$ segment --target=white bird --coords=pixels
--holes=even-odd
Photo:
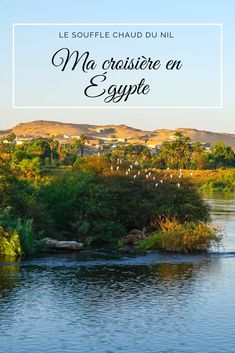
[[[130,170],[132,169],[128,168],[128,172],[132,171]]]
[[[180,187],[180,183],[177,183],[178,189]]]
[[[168,166],[167,170],[171,169],[169,168]]]
[[[121,167],[117,166],[117,170],[119,170],[119,168]]]
[[[128,175],[128,171],[126,171],[126,175]]]
[[[131,164],[130,166],[131,170],[133,167]]]
[[[154,181],[156,179],[154,175],[153,178]]]
[[[179,180],[182,176],[182,175],[181,173],[179,176]]]
[[[160,183],[163,183],[163,180],[161,178]]]
[[[135,174],[133,178],[135,179],[137,176]]]
[[[147,173],[147,170],[145,170],[145,173]]]
[[[146,175],[146,179],[148,179],[149,175]]]
[[[139,164],[138,161],[135,161],[135,165],[137,166]]]
[[[158,185],[158,183],[156,183],[155,186],[156,188]]]
[[[138,171],[138,175],[140,175],[140,173],[142,172]]]
[[[170,174],[170,178],[173,178],[173,176],[174,175]]]
[[[113,171],[113,167],[112,164],[110,168],[111,170],[112,171]]]
[[[150,177],[151,173],[150,171],[148,175],[149,175]]]
[[[194,174],[191,172],[190,175],[191,176]]]

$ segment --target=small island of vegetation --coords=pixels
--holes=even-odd
[[[175,252],[187,252],[204,251],[219,244],[221,240],[221,232],[210,223],[209,205],[202,198],[200,190],[217,187],[232,189],[235,184],[235,174],[232,168],[235,164],[235,158],[232,149],[219,142],[214,145],[209,154],[199,143],[193,143],[180,133],[176,133],[173,141],[164,143],[155,154],[145,146],[131,145],[105,150],[97,155],[86,153],[86,135],[81,135],[79,139],[75,139],[64,145],[54,138],[40,138],[19,145],[15,145],[15,134],[10,134],[0,140],[0,254],[12,256],[29,255],[46,249],[42,240],[47,237],[59,240],[75,240],[83,243],[85,247],[113,249],[124,246],[126,237],[132,230],[139,230],[143,236],[135,245],[139,248]]]

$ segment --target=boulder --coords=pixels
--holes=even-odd
[[[71,251],[75,251],[82,250],[83,248],[83,243],[81,243],[74,241],[61,241],[47,237],[48,238],[43,238],[42,241],[49,249],[58,250],[63,251],[61,250]]]
[[[124,244],[130,246],[134,246],[138,244],[143,240],[146,238],[144,231],[138,230],[139,229],[134,229],[130,231],[123,239]]]

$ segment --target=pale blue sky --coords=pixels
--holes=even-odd
[[[235,73],[234,66],[234,43],[235,27],[234,16],[235,10],[234,1],[230,0],[198,0],[175,0],[161,1],[155,0],[135,1],[92,1],[69,0],[65,1],[57,0],[0,0],[0,40],[1,44],[0,69],[1,84],[0,89],[1,98],[0,105],[0,129],[11,127],[19,123],[38,119],[62,121],[77,123],[104,124],[125,124],[135,127],[145,129],[188,127],[206,130],[221,131],[235,133],[235,115],[234,92]],[[12,36],[11,32],[12,24],[18,22],[61,22],[66,23],[70,22],[77,23],[81,22],[92,23],[118,22],[127,23],[134,22],[155,23],[186,22],[203,23],[210,22],[223,23],[224,29],[224,48],[223,52],[224,64],[223,69],[224,83],[223,87],[224,103],[223,109],[147,109],[91,109],[12,109]],[[200,78],[202,91],[208,83],[208,78],[203,82]],[[212,40],[208,35],[208,44],[209,46]]]

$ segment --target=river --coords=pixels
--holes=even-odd
[[[223,246],[203,255],[174,255],[153,253],[128,254],[112,253],[87,253],[50,255],[13,262],[0,261],[0,353],[7,353],[172,353],[235,353],[235,194],[226,197],[216,196],[207,199],[212,206],[212,215],[214,222],[220,224],[226,233]]]

